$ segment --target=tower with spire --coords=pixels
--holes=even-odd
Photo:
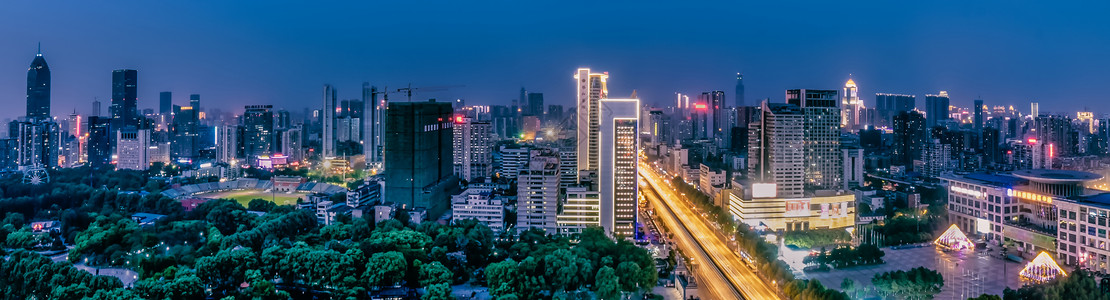
[[[849,131],[854,131],[859,130],[861,126],[862,128],[860,114],[863,109],[863,104],[858,95],[858,88],[850,73],[849,78],[844,87],[844,92],[841,100],[842,114],[841,127]]]
[[[37,119],[50,119],[50,83],[51,79],[49,67],[42,54],[40,45],[38,51],[28,70],[27,77],[26,112],[27,118],[32,120]]]

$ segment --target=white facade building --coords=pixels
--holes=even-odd
[[[605,230],[615,236],[632,237],[635,232],[635,226],[637,218],[638,180],[639,121],[640,103],[639,99],[601,99],[600,104],[600,114],[601,118],[598,142],[600,151],[599,170],[599,187],[601,203],[600,224]]]
[[[148,155],[148,150],[150,142],[149,129],[143,129],[135,130],[123,129],[116,132],[116,136],[117,144],[116,148],[117,164],[117,169],[141,170],[147,170],[150,165]]]

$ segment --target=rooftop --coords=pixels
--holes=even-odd
[[[1079,184],[1090,181],[1101,179],[1101,175],[1082,171],[1062,170],[1038,169],[1032,169],[1030,170],[1020,170],[1012,172],[1013,176],[1041,183],[1056,184]]]

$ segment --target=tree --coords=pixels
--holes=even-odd
[[[441,283],[435,284],[425,287],[425,294],[420,298],[423,300],[447,300],[454,299],[451,287],[449,283],[445,282]]]
[[[619,278],[622,291],[632,292],[637,290],[639,288],[638,284],[640,283],[641,269],[637,264],[630,261],[620,262],[616,270]]]
[[[941,274],[933,270],[922,267],[919,267],[905,271],[900,270],[876,274],[872,279],[873,284],[881,296],[893,295],[903,297],[907,299],[931,299],[935,294],[939,293],[944,284],[943,278]]]
[[[485,270],[488,285],[490,294],[495,297],[514,294],[518,279],[517,268],[517,263],[511,259],[490,264]]]
[[[841,291],[849,295],[853,295],[855,294],[855,290],[856,288],[855,283],[852,279],[848,278],[844,278],[840,286]]]
[[[430,263],[425,263],[420,266],[419,274],[420,282],[420,286],[427,287],[437,284],[444,283],[448,284],[452,283],[453,275],[450,270],[438,261],[434,261]]]
[[[276,207],[276,204],[270,201],[265,200],[261,199],[252,199],[248,204],[248,210],[255,211],[269,212]]]
[[[401,280],[404,276],[407,269],[407,264],[404,257],[401,253],[394,251],[378,253],[372,255],[366,265],[366,269],[364,277],[366,277],[371,285],[376,286],[393,286],[399,284]]]
[[[615,273],[615,269],[604,265],[597,273],[596,277],[596,292],[597,298],[605,300],[610,299],[618,299],[621,288],[618,276]]]

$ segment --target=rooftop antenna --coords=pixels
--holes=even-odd
[[[41,42],[38,42],[37,56],[42,56],[41,49]]]

